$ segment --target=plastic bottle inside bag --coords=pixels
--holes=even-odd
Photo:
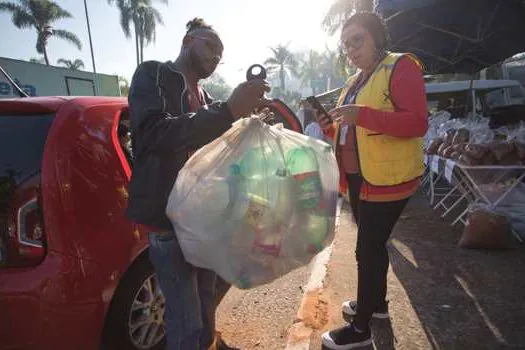
[[[297,147],[288,152],[287,157],[287,166],[288,170],[295,179],[297,187],[297,205],[302,209],[308,209],[317,208],[321,199],[322,193],[321,181],[319,171],[319,166],[315,152],[312,148],[304,146]]]
[[[294,211],[294,199],[296,196],[296,184],[294,179],[286,168],[279,168],[271,178],[269,182],[269,186],[272,190],[271,195],[272,210],[274,211],[276,220],[280,224],[286,224],[289,222]]]
[[[250,195],[247,191],[247,183],[246,178],[242,173],[239,164],[232,164],[229,168],[227,181],[229,190],[229,201],[223,215],[225,223],[230,235],[230,245],[233,247],[240,247],[251,246],[254,238],[254,233],[252,228],[253,224],[259,220],[257,211],[264,211],[264,201],[259,201],[258,197]]]
[[[260,252],[275,256],[281,255],[282,244],[283,238],[286,234],[290,225],[289,224],[292,219],[294,204],[295,182],[293,178],[286,169],[282,168],[277,170],[274,174],[265,179],[265,181],[271,190],[269,198],[269,203],[270,207],[266,219],[265,226],[256,231],[256,240],[254,244],[254,252]]]
[[[315,151],[311,147],[297,147],[288,153],[287,160],[288,168],[296,181],[297,197],[297,207],[299,219],[298,224],[303,232],[303,235],[298,238],[299,252],[305,254],[314,254],[322,250],[325,239],[328,233],[329,225],[328,214],[325,201],[323,197],[323,192],[319,169],[319,165]],[[327,147],[325,151],[330,151]]]

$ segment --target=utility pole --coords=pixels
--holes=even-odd
[[[92,40],[91,32],[90,28],[90,24],[87,5],[87,0],[84,0],[85,12],[87,25],[89,40],[91,53],[92,63],[94,78],[94,88],[95,96],[99,95],[98,94],[98,81],[97,77],[96,70]]]

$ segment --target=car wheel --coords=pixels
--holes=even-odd
[[[162,294],[152,265],[147,256],[136,263],[125,275],[115,294],[108,316],[104,333],[104,349],[156,350],[165,349],[165,331],[163,318],[165,305],[165,300]]]

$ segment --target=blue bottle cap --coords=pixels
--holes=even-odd
[[[239,164],[233,164],[229,166],[229,174],[232,175],[240,175],[241,173],[241,168]]]

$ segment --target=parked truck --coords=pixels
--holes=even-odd
[[[120,91],[117,75],[112,75],[102,74],[51,66],[7,58],[0,57],[0,65],[29,96],[120,96]],[[18,97],[17,93],[4,75],[0,74],[0,98],[9,98]]]

